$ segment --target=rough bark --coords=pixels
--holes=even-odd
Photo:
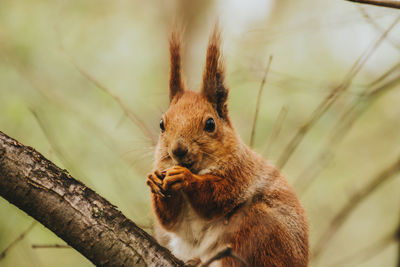
[[[7,200],[40,222],[87,258],[97,266],[183,266],[182,262],[174,257],[167,249],[160,246],[153,238],[127,218],[110,203],[92,190],[69,175],[67,171],[58,167],[32,148],[23,145],[0,131],[0,195]]]

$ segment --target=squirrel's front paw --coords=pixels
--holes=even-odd
[[[158,171],[155,171],[155,172],[148,175],[147,178],[146,184],[150,187],[152,193],[157,194],[163,197],[165,197],[165,193],[163,189],[162,188],[164,176],[165,175]]]
[[[164,175],[165,173],[165,177],[163,180],[162,188],[165,192],[172,191],[177,191],[186,188],[194,178],[193,174],[187,168],[179,166],[175,166],[163,172]]]

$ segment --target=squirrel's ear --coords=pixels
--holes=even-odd
[[[227,118],[228,114],[227,105],[226,103],[228,95],[228,89],[224,83],[224,76],[225,74],[220,52],[221,39],[220,32],[217,24],[210,38],[207,50],[206,60],[206,64],[203,75],[202,93],[214,107],[218,113],[221,118]]]
[[[184,86],[182,81],[181,72],[181,42],[180,37],[177,31],[173,31],[169,39],[170,62],[170,68],[169,93],[170,103],[174,98],[174,97],[182,94],[184,90]]]

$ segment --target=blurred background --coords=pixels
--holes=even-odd
[[[159,131],[159,119],[168,106],[168,34],[175,23],[184,27],[183,69],[188,87],[197,90],[200,86],[208,36],[217,18],[223,30],[223,52],[227,70],[227,81],[231,89],[229,102],[231,115],[236,129],[247,144],[254,143],[253,148],[282,170],[298,193],[305,208],[310,222],[310,238],[313,254],[310,266],[400,266],[399,224],[400,220],[400,11],[393,9],[361,5],[343,1],[238,0],[172,1],[106,0],[54,1],[0,0],[0,130],[23,143],[33,147],[114,204],[129,218],[150,233],[153,220],[145,177],[152,169],[153,146]],[[66,244],[48,230],[5,200],[0,197],[0,253],[25,232],[24,238],[9,249],[0,260],[0,266],[91,266],[90,262],[71,248],[31,248],[36,245]],[[251,133],[258,98],[260,105],[253,138]],[[266,83],[261,85],[267,72]]]

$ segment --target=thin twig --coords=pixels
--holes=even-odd
[[[263,153],[267,158],[272,145],[276,140],[280,133],[282,126],[287,114],[287,110],[288,111],[286,107],[282,107],[277,117],[272,130],[271,133],[270,137],[269,137]]]
[[[145,135],[149,139],[153,146],[154,144],[155,146],[156,142],[155,139],[151,132],[141,119],[128,108],[118,96],[113,94],[108,88],[103,85],[97,80],[87,72],[84,70],[72,59],[73,64],[81,74],[94,84],[94,85],[102,90],[116,101],[126,115]]]
[[[317,260],[323,251],[331,240],[353,211],[364,200],[372,193],[378,189],[384,182],[386,182],[395,176],[400,170],[400,154],[397,159],[380,173],[376,176],[366,185],[360,190],[353,194],[353,196],[348,200],[346,205],[338,212],[331,222],[328,229],[324,233],[317,241],[314,250],[312,254],[312,260]]]
[[[347,1],[364,4],[374,5],[376,6],[387,7],[391,8],[400,9],[400,1],[398,0],[345,0]]]
[[[339,143],[343,140],[346,135],[352,128],[355,123],[368,108],[377,100],[379,96],[391,89],[395,86],[400,83],[400,74],[398,76],[378,87],[372,89],[365,93],[355,100],[343,114],[333,129],[325,147],[305,170],[301,174],[295,181],[294,185],[300,194],[304,194],[305,192],[318,177],[319,172],[323,170],[333,157],[335,149],[337,148]]]
[[[0,260],[4,258],[7,254],[8,251],[17,244],[25,238],[28,233],[32,230],[37,223],[37,221],[33,221],[28,228],[24,231],[13,241],[0,253]]]
[[[83,177],[83,176],[77,169],[73,167],[73,165],[67,157],[63,153],[61,148],[58,144],[53,135],[51,134],[46,125],[42,120],[37,113],[33,108],[29,108],[29,109],[39,126],[52,149],[56,154],[58,158],[61,162],[65,168],[69,170],[69,172],[73,173],[78,176]]]
[[[256,109],[254,115],[253,123],[252,128],[250,140],[250,147],[253,147],[254,141],[255,131],[258,117],[261,100],[262,93],[268,74],[273,57],[274,56],[270,55],[268,61],[266,69],[264,73],[264,75],[259,88],[257,99]]]
[[[380,26],[367,12],[363,6],[360,6],[359,9],[364,19],[371,25],[380,33],[382,33],[386,30]],[[391,38],[387,38],[387,39],[393,46],[399,50],[400,50],[400,44],[395,41]]]
[[[85,126],[90,126],[91,129],[97,133],[100,133],[108,138],[107,139],[101,138],[105,145],[110,148],[115,148],[116,144],[112,143],[112,139],[103,129],[99,127],[89,119],[85,118],[81,112],[72,105],[63,97],[58,94],[56,90],[50,90],[47,88],[37,84],[37,77],[33,77],[29,72],[15,62],[14,62],[9,58],[5,56],[9,51],[4,52],[0,50],[0,55],[4,56],[4,60],[17,72],[22,79],[44,99],[58,108],[64,111],[72,112],[75,118],[79,119],[81,124]],[[96,136],[101,136],[98,134],[96,134]]]
[[[62,244],[32,244],[32,249],[36,249],[49,248],[71,248],[71,246]]]
[[[60,40],[60,47],[61,49],[81,75],[91,82],[98,88],[115,100],[120,107],[128,118],[136,125],[149,140],[154,147],[156,145],[156,141],[154,137],[149,129],[142,120],[127,107],[124,103],[117,95],[113,94],[111,90],[105,86],[86,71],[79,65],[76,61],[66,50]]]
[[[349,88],[353,79],[359,72],[366,62],[372,55],[383,41],[396,24],[400,21],[400,16],[398,16],[383,34],[373,43],[367,48],[364,52],[355,62],[347,74],[342,82],[339,86],[333,88],[329,94],[323,100],[314,111],[308,121],[303,124],[298,130],[295,135],[284,149],[282,153],[277,162],[277,168],[283,168],[295,151],[305,136],[315,124],[340,96],[344,92]]]
[[[388,70],[381,75],[376,79],[374,81],[367,85],[368,87],[372,87],[380,83],[388,77],[397,71],[400,70],[400,62],[393,66]]]

